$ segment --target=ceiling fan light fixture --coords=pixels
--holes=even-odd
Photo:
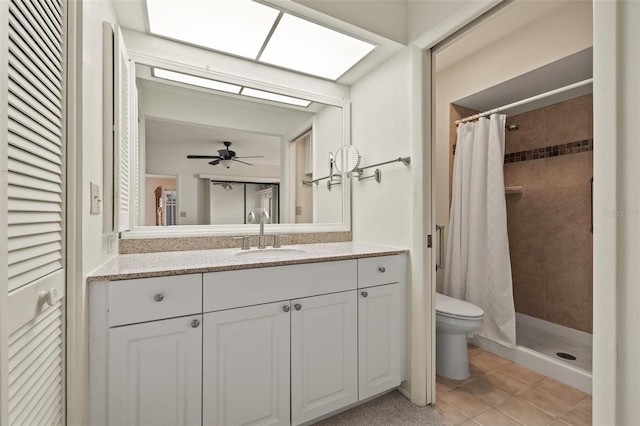
[[[225,168],[230,169],[231,165],[232,165],[233,161],[232,159],[224,159],[220,161],[220,165],[221,163]]]

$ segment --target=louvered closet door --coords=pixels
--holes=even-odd
[[[64,55],[65,6],[62,0],[8,0],[8,29],[8,49],[8,72],[8,79],[1,87],[8,91],[7,132],[5,149],[0,150],[6,157],[6,211],[0,211],[7,219],[7,266],[2,269],[8,272],[8,340],[8,361],[6,378],[8,391],[8,420],[10,425],[48,425],[64,423],[64,306],[65,281],[64,260],[64,86],[65,82]]]

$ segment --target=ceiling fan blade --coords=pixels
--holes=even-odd
[[[220,159],[216,159],[212,161],[207,164],[214,165],[218,165],[220,163]]]
[[[248,165],[253,166],[253,164],[238,160],[235,158],[233,158],[230,160],[242,163]]]
[[[210,155],[187,155],[187,158],[190,159],[220,159],[220,156]]]
[[[236,158],[264,158],[264,156],[243,156],[241,157],[233,157]]]

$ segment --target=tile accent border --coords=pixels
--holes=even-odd
[[[584,152],[593,151],[593,138],[585,140],[550,146],[529,150],[510,153],[504,155],[504,164],[509,163],[533,160],[566,155]]]
[[[159,238],[133,239],[119,239],[119,254],[150,253],[179,251],[202,250],[233,248],[239,248],[241,243],[230,236],[210,236],[208,237],[181,237]],[[282,245],[299,244],[330,243],[335,242],[348,242],[352,241],[352,232],[326,232],[324,233],[301,233],[293,234],[289,233],[287,238],[282,241]],[[258,235],[250,236],[250,246],[255,247],[258,243]],[[271,243],[271,238],[268,238],[266,242]]]

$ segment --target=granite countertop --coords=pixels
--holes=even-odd
[[[252,247],[249,251],[237,249],[222,249],[132,254],[119,255],[92,273],[87,278],[88,282],[107,281],[197,273],[256,268],[339,260],[353,259],[403,253],[408,250],[366,243],[341,242],[339,243],[329,243],[294,245],[285,245],[278,249],[269,248],[261,250]]]

